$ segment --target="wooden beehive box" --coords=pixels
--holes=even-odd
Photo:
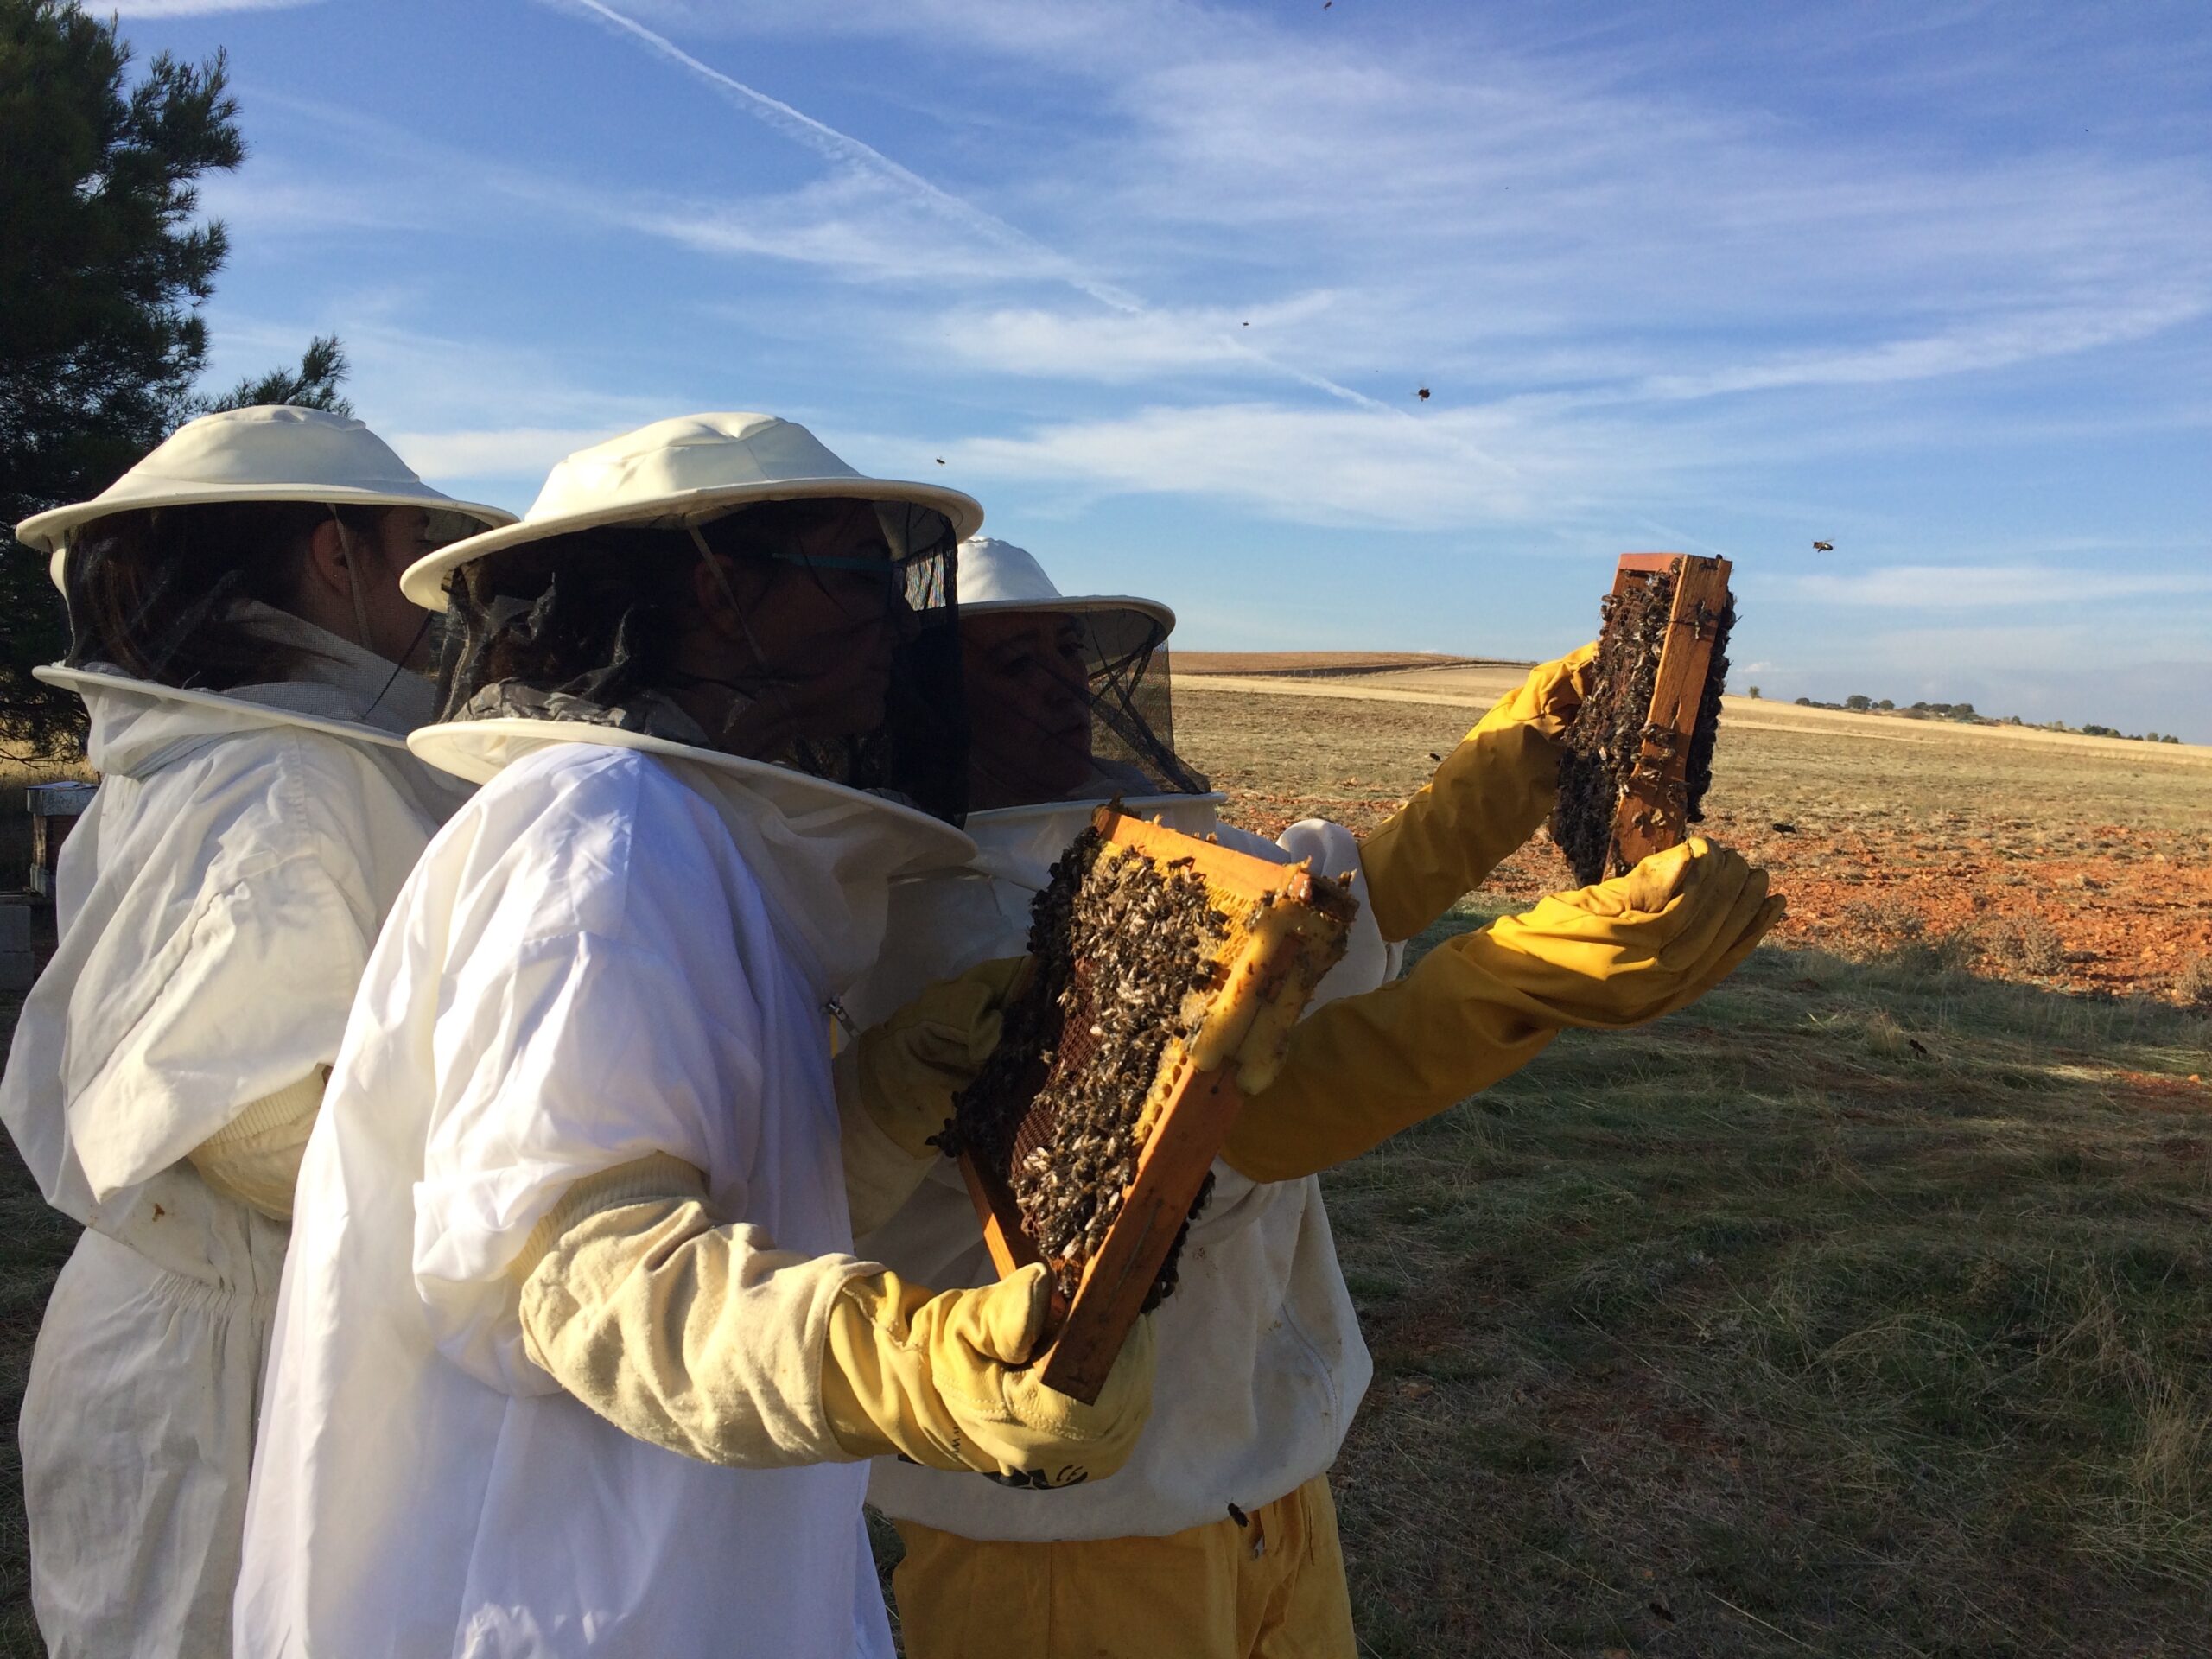
[[[1043,1260],[1054,1275],[1054,1320],[1038,1363],[1049,1387],[1092,1402],[1136,1319],[1172,1287],[1173,1258],[1244,1095],[1272,1080],[1293,1026],[1321,976],[1341,956],[1356,903],[1343,883],[1298,866],[1278,865],[1140,820],[1108,806],[1064,857],[1032,915],[1036,979],[1011,1010],[999,1052],[956,1106],[953,1141],[993,1258],[1002,1277]]]
[[[1659,552],[1622,556],[1605,605],[1605,622],[1590,693],[1567,737],[1552,835],[1585,884],[1619,874],[1650,854],[1680,844],[1700,815],[1726,667],[1726,642],[1733,618],[1729,560]]]

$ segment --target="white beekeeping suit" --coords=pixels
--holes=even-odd
[[[734,413],[668,420],[564,460],[523,522],[416,567],[409,591],[452,607],[448,719],[412,739],[416,753],[483,785],[426,851],[370,962],[300,1184],[301,1213],[281,1296],[237,1609],[237,1654],[503,1659],[584,1653],[822,1659],[888,1656],[892,1643],[861,1519],[867,1463],[886,1443],[856,1423],[869,1382],[912,1361],[938,1313],[985,1306],[978,1293],[907,1294],[887,1326],[854,1315],[886,1275],[853,1255],[830,1035],[836,1000],[879,952],[893,877],[966,863],[974,845],[951,825],[904,803],[921,787],[865,726],[897,703],[871,668],[880,642],[929,632],[921,596],[981,512],[956,492],[862,478],[791,423]],[[853,590],[853,634],[817,651],[782,596]],[[745,721],[830,708],[772,764],[736,747]],[[810,542],[808,512],[879,513],[883,532]],[[957,1435],[892,1440],[918,1455],[976,1452],[972,1421]],[[1027,1351],[967,1370],[970,1385],[1011,1378]],[[683,667],[702,638],[729,653],[722,667]],[[1065,1440],[1046,1438],[1033,1461],[1066,1462]],[[906,1403],[944,1423],[926,1387]]]
[[[1182,1251],[1178,1287],[1157,1313],[1160,1382],[1153,1416],[1129,1464],[1112,1479],[1064,1491],[1028,1491],[987,1484],[884,1459],[874,1465],[869,1500],[888,1515],[971,1539],[1046,1541],[1167,1535],[1261,1508],[1330,1467],[1372,1371],[1333,1249],[1317,1179],[1260,1185],[1217,1161],[1213,1194]],[[1313,819],[1292,827],[1277,843],[1219,821],[1215,793],[1143,794],[1144,777],[1127,759],[1132,747],[1101,726],[1092,798],[971,811],[965,823],[980,852],[970,869],[896,883],[884,959],[847,1004],[864,1024],[933,979],[1024,950],[1032,898],[1047,884],[1051,864],[1085,826],[1100,798],[1120,791],[1127,810],[1278,862],[1309,857],[1324,874],[1358,871],[1357,842],[1342,827]],[[1026,550],[985,540],[963,548],[963,626],[998,612],[1084,617],[1096,675],[1120,633],[1166,635],[1173,616],[1156,601],[1116,597],[1062,597]],[[983,1283],[995,1276],[957,1166],[940,1160],[898,1214],[861,1240],[861,1249],[933,1283]],[[1397,950],[1385,947],[1363,903],[1347,957],[1323,981],[1316,1003],[1370,989],[1395,975]]]
[[[586,724],[501,734],[489,721],[438,728],[431,755],[489,778],[427,855],[370,967],[322,1125],[302,1172],[300,1218],[270,1380],[238,1609],[239,1655],[539,1656],[588,1650],[597,1632],[621,1653],[888,1654],[888,1637],[859,1516],[866,1465],[721,1468],[627,1435],[569,1394],[527,1354],[512,1265],[539,1223],[575,1182],[644,1160],[670,1158],[701,1173],[709,1207],[741,1214],[771,1242],[753,1284],[760,1373],[807,1397],[826,1303],[851,1267],[823,1001],[874,952],[889,870],[963,855],[957,831],[764,775],[774,770]],[[792,1440],[819,1435],[818,1408],[797,1408]]]
[[[264,602],[238,600],[228,620],[295,653],[294,677],[213,692],[184,690],[92,664],[38,671],[82,696],[91,716],[88,755],[102,782],[60,862],[57,953],[26,1001],[0,1089],[0,1114],[47,1198],[86,1227],[45,1312],[20,1419],[35,1613],[54,1656],[205,1655],[226,1647],[257,1399],[291,1204],[290,1176],[377,928],[418,853],[462,791],[406,752],[405,733],[430,716],[432,691],[423,677]],[[59,581],[67,549],[113,513],[277,500],[464,512],[480,524],[504,521],[496,509],[461,508],[422,484],[359,423],[315,410],[248,410],[189,423],[99,499],[26,522],[22,539],[54,549]]]

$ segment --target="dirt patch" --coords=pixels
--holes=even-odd
[[[1913,918],[1928,948],[1955,937],[1978,971],[2081,991],[2142,992],[2175,1001],[2204,995],[2212,963],[2212,768],[2163,764],[2143,747],[1944,729],[1941,741],[1866,742],[1850,715],[1806,730],[1740,721],[1735,700],[1701,832],[1766,868],[1789,905],[1777,938],[1847,950],[1867,938],[1869,914]],[[1478,712],[1463,707],[1179,690],[1178,742],[1230,797],[1225,816],[1268,836],[1309,815],[1333,819],[1363,835],[1381,823],[1425,782]],[[1543,832],[1497,869],[1479,896],[1487,908],[1520,908],[1565,884],[1559,854]],[[2010,928],[2020,948],[2005,961],[2002,932]]]

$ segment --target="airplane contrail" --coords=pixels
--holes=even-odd
[[[1045,264],[1057,278],[1112,309],[1134,315],[1147,308],[1132,296],[1087,276],[1062,257],[1012,226],[942,188],[861,140],[836,130],[789,105],[717,69],[682,49],[671,41],[599,0],[541,0],[544,3],[588,14],[700,78],[765,124],[829,160],[876,175],[920,198],[977,238],[1023,253]]]
[[[1129,316],[1154,315],[1154,308],[1126,290],[1091,277],[1072,262],[1016,227],[935,184],[864,143],[709,65],[668,39],[601,0],[540,0],[540,3],[584,13],[702,79],[754,118],[829,160],[870,174],[918,197],[977,238],[1039,261],[1057,279],[1110,309]],[[1236,354],[1328,395],[1363,407],[1412,418],[1409,412],[1271,356],[1225,332],[1216,337]]]

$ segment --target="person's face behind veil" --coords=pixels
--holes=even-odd
[[[719,560],[721,577],[702,561],[692,583],[703,622],[687,637],[678,658],[688,671],[712,683],[744,691],[750,701],[733,715],[724,707],[694,710],[728,752],[765,756],[791,741],[830,741],[872,731],[882,724],[906,608],[895,589],[897,575],[880,520],[868,503],[852,501],[793,534],[772,559]]]
[[[1087,656],[1084,630],[1077,618],[1063,613],[1007,612],[964,615],[960,621],[963,681],[969,728],[969,798],[972,808],[988,809],[1065,799],[1082,788],[1093,773]]]

